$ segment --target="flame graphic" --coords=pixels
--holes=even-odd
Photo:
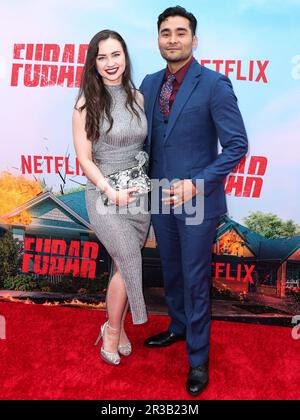
[[[27,202],[43,192],[43,189],[41,185],[38,181],[32,181],[27,179],[23,176],[15,176],[8,172],[3,172],[0,176],[0,216],[10,212],[19,206]],[[31,222],[31,217],[26,210],[14,217],[8,218],[1,218],[2,221],[8,224],[20,223],[28,226]]]
[[[78,299],[71,299],[73,300],[69,302],[67,301],[61,302],[55,301],[51,302],[47,301],[40,305],[47,306],[61,306],[76,307],[82,308],[99,309],[97,310],[102,309],[100,310],[106,309],[106,302],[93,303],[89,303],[83,302]],[[18,299],[17,297],[9,296],[11,295],[1,296],[0,301],[17,303],[30,304],[34,304],[32,305],[38,304],[29,298],[25,299]]]
[[[242,257],[246,257],[249,253],[246,247],[245,248],[245,243],[242,239],[236,232],[232,231],[225,233],[219,240],[219,255],[227,254]]]

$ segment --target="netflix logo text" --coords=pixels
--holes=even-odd
[[[232,60],[212,59],[201,59],[200,64],[208,67],[231,78],[233,78],[239,81],[245,81],[257,83],[262,83],[267,84],[268,80],[266,72],[269,64],[269,60],[262,61],[260,60],[254,60],[246,61],[231,59]]]
[[[255,269],[255,265],[239,264],[233,266],[229,263],[222,263],[218,262],[216,263],[212,262],[212,274],[216,281],[224,281],[225,278],[229,282],[237,282],[241,283],[254,284],[254,280],[252,274]]]
[[[76,175],[85,176],[84,172],[82,171],[77,157],[75,158],[74,167],[71,163],[69,157],[57,156],[45,156],[35,155],[36,156],[27,155],[29,156],[21,155],[21,172],[23,176],[27,174],[31,175],[46,174],[59,174],[60,170],[64,169],[66,175]]]

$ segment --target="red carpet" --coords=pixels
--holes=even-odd
[[[120,399],[168,399],[173,400],[190,398],[185,390],[185,382],[188,369],[188,365],[184,342],[177,343],[170,348],[153,350],[144,348],[142,343],[147,336],[165,329],[169,323],[167,317],[150,315],[149,323],[141,326],[133,326],[128,318],[128,333],[133,342],[135,352],[127,359],[123,357],[120,367],[112,367],[104,363],[98,356],[99,348],[93,346],[100,324],[105,319],[105,313],[101,311],[11,303],[0,303],[0,315],[5,316],[7,327],[7,340],[0,340],[0,399],[85,399],[89,400]],[[260,326],[223,322],[212,322],[211,366],[210,385],[198,399],[300,399],[300,376],[299,369],[300,341],[293,341],[290,328]]]

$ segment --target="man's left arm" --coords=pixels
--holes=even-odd
[[[204,180],[204,196],[209,196],[223,181],[226,177],[236,166],[247,152],[248,148],[248,140],[242,117],[237,104],[237,99],[234,93],[230,80],[225,76],[221,76],[217,80],[213,88],[211,99],[211,114],[217,130],[218,135],[222,148],[222,152],[218,155],[217,159],[198,173],[190,180],[182,180],[174,183],[172,190],[163,190],[172,196],[161,201],[174,204],[174,208],[179,206],[190,199],[198,193],[203,194],[203,191],[197,190],[196,180]],[[174,202],[172,195],[178,198]]]
[[[216,160],[206,167],[191,179],[195,186],[197,179],[204,179],[204,195],[208,197],[214,190],[236,166],[247,152],[248,148],[248,141],[246,132],[242,117],[237,103],[237,99],[234,93],[231,82],[226,76],[222,76],[217,79],[212,92],[211,101],[211,114],[216,127],[219,139],[222,147],[222,151],[218,156]]]

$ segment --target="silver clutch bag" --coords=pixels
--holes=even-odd
[[[138,191],[131,193],[131,196],[136,197],[147,193],[151,191],[151,180],[147,175],[144,168],[149,161],[149,157],[147,153],[141,150],[134,158],[138,161],[137,165],[130,168],[113,173],[105,177],[109,184],[117,191],[123,189],[134,188],[138,188]],[[104,205],[109,205],[113,204],[106,195],[107,194],[103,193],[103,201]]]

